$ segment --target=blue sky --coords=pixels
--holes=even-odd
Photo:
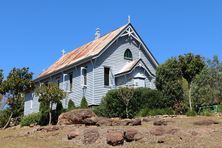
[[[94,34],[97,27],[101,28],[102,35],[127,23],[127,16],[131,15],[131,21],[137,31],[158,61],[162,63],[167,59],[173,56],[190,52],[210,58],[214,55],[222,56],[222,0],[216,0],[151,0],[111,0],[109,1],[101,0],[33,0],[0,0],[0,68],[4,70],[5,75],[14,67],[30,67],[30,70],[35,73],[35,77],[61,56],[61,49],[69,51],[77,47],[94,39]]]

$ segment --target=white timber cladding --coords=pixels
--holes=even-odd
[[[155,88],[155,78],[156,68],[158,64],[154,62],[156,62],[136,33],[130,24],[122,33],[105,48],[99,55],[80,65],[74,65],[68,69],[66,69],[61,72],[56,74],[38,81],[38,85],[46,81],[52,81],[58,83],[59,87],[65,91],[66,97],[62,101],[63,107],[67,109],[68,102],[70,99],[74,101],[76,106],[79,106],[81,101],[82,97],[85,96],[89,105],[99,105],[103,96],[110,90],[122,86],[131,86],[135,85],[134,76],[140,74],[144,74],[144,83],[145,87],[151,88]],[[39,106],[38,97],[34,95],[33,96],[34,92],[32,92],[25,95],[25,115],[35,112],[39,112]],[[140,60],[144,62],[141,62],[133,68],[130,72],[121,74],[117,77],[115,74],[119,73],[124,66],[133,60]],[[104,86],[104,67],[109,67],[109,86]],[[128,48],[132,54],[133,59],[124,59],[124,53]],[[84,77],[83,72],[85,69],[87,72],[86,77],[87,85],[84,84]],[[69,75],[72,72],[72,88],[70,82]]]

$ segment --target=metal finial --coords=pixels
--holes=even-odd
[[[62,50],[61,53],[62,51],[62,56],[65,55],[65,50],[63,48]]]
[[[101,34],[100,32],[100,28],[96,28],[95,39],[96,39],[100,38]]]
[[[129,14],[128,19],[128,23],[131,23],[131,18]]]

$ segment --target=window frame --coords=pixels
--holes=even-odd
[[[133,60],[133,56],[131,50],[128,48],[127,48],[124,53],[124,59],[129,60]]]
[[[112,69],[108,66],[104,66],[104,85],[105,87],[109,87],[110,85],[110,69]],[[105,73],[105,69],[109,69],[108,70],[109,73],[107,74]],[[106,84],[106,80],[108,80],[108,83],[109,84]],[[108,79],[107,78],[106,76],[108,75]]]
[[[72,72],[68,74],[69,78],[69,91],[72,91],[73,87],[73,72]]]
[[[84,87],[88,86],[87,85],[87,67],[81,67],[81,78],[82,76],[81,81],[81,85]],[[84,72],[85,70],[85,74]]]

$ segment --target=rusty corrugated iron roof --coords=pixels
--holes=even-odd
[[[68,53],[67,53],[64,55],[57,61],[46,70],[42,73],[39,75],[37,79],[42,78],[59,70],[65,67],[75,63],[86,58],[94,56],[98,54],[117,36],[127,25],[125,25],[103,36],[98,39],[92,41],[80,47],[75,49]]]

